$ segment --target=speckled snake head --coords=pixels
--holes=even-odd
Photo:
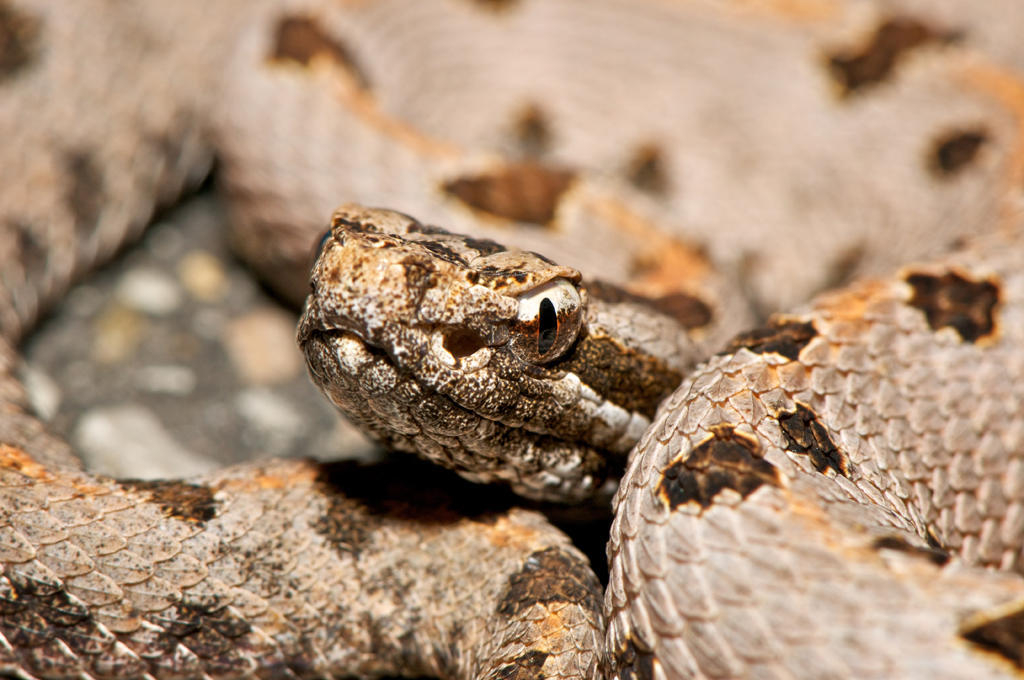
[[[297,333],[314,383],[349,417],[390,447],[417,453],[477,481],[504,480],[526,496],[563,500],[583,497],[598,488],[608,473],[610,461],[621,460],[648,424],[658,401],[679,382],[681,361],[676,350],[644,351],[609,336],[599,318],[602,304],[589,303],[579,272],[533,253],[509,249],[494,242],[451,234],[399,213],[346,204],[335,213],[330,231],[325,235],[311,277],[312,288]]]

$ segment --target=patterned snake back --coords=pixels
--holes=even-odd
[[[1023,13],[1018,0],[857,1],[736,3],[539,0],[242,0],[112,3],[102,0],[0,0],[0,675],[35,680],[379,677],[385,675],[509,678],[1016,678],[1024,667],[1024,281],[1020,210],[1024,173]],[[208,173],[214,154],[232,210],[236,250],[285,297],[307,296],[309,254],[332,208],[350,199],[415,215],[344,205],[322,247],[299,332],[313,379],[328,398],[389,447],[419,454],[475,482],[496,482],[535,499],[577,501],[620,480],[609,550],[611,576],[604,597],[585,557],[539,513],[517,507],[505,491],[470,485],[415,462],[377,468],[270,461],[183,481],[112,480],[84,473],[69,447],[34,416],[18,374],[17,343],[70,284],[140,232],[155,210]],[[820,289],[858,281],[797,308]]]

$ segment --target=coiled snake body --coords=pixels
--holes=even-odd
[[[0,1],[0,327],[3,331],[0,442],[0,674],[24,678],[197,678],[354,676],[709,678],[1013,677],[1024,664],[1024,476],[1024,254],[1019,228],[1023,100],[1018,4],[940,2],[922,19],[913,3],[495,2],[373,2],[63,3]],[[204,173],[215,149],[234,212],[238,251],[287,296],[305,296],[309,252],[332,204],[350,198],[415,215],[343,205],[322,243],[298,334],[315,384],[383,443],[536,499],[577,501],[619,477],[605,597],[581,553],[534,511],[511,509],[485,487],[433,488],[443,475],[295,462],[256,463],[185,481],[115,481],[83,473],[67,446],[33,417],[17,379],[14,344],[75,276],[105,258],[144,224],[155,206]],[[856,275],[879,273],[745,331],[754,318]]]

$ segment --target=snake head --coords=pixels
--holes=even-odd
[[[578,271],[533,253],[510,249],[491,241],[452,234],[399,213],[347,204],[336,211],[311,274],[311,288],[297,334],[313,381],[338,408],[385,445],[424,456],[476,481],[504,480],[518,492],[534,498],[572,500],[591,494],[617,469],[649,423],[657,404],[682,378],[679,356],[657,357],[608,334],[608,305],[589,299]]]

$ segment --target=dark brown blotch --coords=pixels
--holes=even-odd
[[[124,480],[121,485],[135,491],[149,494],[150,500],[159,505],[168,517],[200,523],[208,522],[216,516],[219,504],[214,497],[215,491],[208,486],[175,481]]]
[[[707,509],[723,489],[732,489],[745,498],[765,484],[781,486],[777,469],[764,458],[759,444],[755,437],[738,433],[730,425],[714,426],[710,436],[692,450],[688,456],[673,463],[664,471],[656,489],[658,495],[669,509],[674,509],[686,503],[695,502],[702,508]]]
[[[908,17],[893,17],[880,24],[867,44],[858,50],[829,55],[830,74],[848,96],[866,86],[884,81],[889,77],[903,54],[926,43],[947,42],[955,39],[955,35],[939,32],[924,22]]]
[[[293,638],[281,645],[282,650],[289,673],[282,669],[281,674],[267,674],[272,678],[289,678],[297,676],[299,678],[308,678],[323,677],[322,652],[309,636],[303,636],[297,638]]]
[[[121,638],[135,653],[144,658],[156,658],[174,651],[178,644],[178,640],[163,628],[152,626],[138,629]]]
[[[102,171],[91,153],[84,151],[74,151],[65,155],[65,167],[69,180],[65,193],[65,202],[74,219],[76,229],[81,235],[91,234],[100,216],[105,200],[105,183]]]
[[[614,304],[627,303],[642,305],[672,318],[679,324],[688,329],[700,328],[710,323],[713,317],[712,309],[699,298],[683,293],[673,293],[658,297],[648,297],[632,293],[614,284],[598,280],[590,280],[584,284],[590,298]]]
[[[0,580],[0,631],[14,647],[36,647],[45,644],[55,636],[65,637],[70,632],[69,643],[75,642],[74,627],[90,619],[90,614],[86,605],[66,591],[59,581],[52,579],[34,579],[12,571],[9,578]],[[36,656],[37,662],[44,657]]]
[[[231,608],[226,607],[214,613],[207,615],[204,619],[204,626],[208,626],[222,635],[228,638],[237,638],[247,634],[252,630],[251,624],[239,615],[232,612]]]
[[[329,35],[317,21],[307,16],[285,16],[279,20],[275,31],[274,46],[271,59],[277,61],[289,61],[308,66],[315,57],[324,56],[351,73],[363,90],[369,88],[369,81],[350,51],[337,39]]]
[[[412,222],[407,226],[408,233],[418,233],[430,235],[441,235],[458,236],[467,240],[471,240],[470,238],[455,234],[441,227],[435,225],[425,224],[421,223],[405,213],[397,213],[407,218]],[[348,222],[348,220],[343,221]]]
[[[943,135],[935,141],[933,150],[929,160],[929,165],[934,174],[943,178],[954,176],[974,162],[983,145],[988,141],[988,134],[982,129],[956,131]]]
[[[25,279],[31,281],[36,280],[45,273],[48,260],[47,249],[44,242],[37,236],[33,227],[29,223],[13,220],[8,222],[6,231],[13,236],[13,241],[16,245],[17,251],[17,259],[24,271]]]
[[[545,677],[542,673],[543,666],[550,653],[537,650],[531,650],[516,658],[509,664],[499,669],[493,676],[499,680],[539,680]]]
[[[485,10],[498,12],[512,9],[519,4],[520,0],[469,0],[470,3]]]
[[[381,234],[380,229],[371,221],[364,222],[355,220],[343,215],[334,215],[331,226],[332,230],[336,228],[340,227],[347,231],[367,235]],[[426,233],[438,233],[434,231],[428,231],[428,228],[417,222],[410,226],[410,231]]]
[[[248,675],[251,677],[253,661],[250,650],[230,648],[214,657],[204,660],[205,671],[210,678],[241,678]],[[282,677],[282,673],[276,677]]]
[[[91,676],[101,678],[144,678],[150,669],[147,660],[141,658],[124,647],[117,646],[106,650],[91,661]],[[208,663],[205,669],[209,676],[214,676],[214,670]],[[66,664],[58,656],[55,660],[60,668]],[[164,677],[175,677],[168,674],[160,674]]]
[[[55,632],[47,621],[35,612],[26,609],[0,618],[0,632],[13,647],[38,647],[52,638]]]
[[[965,630],[961,632],[961,637],[985,649],[996,653],[1007,659],[1018,667],[1024,669],[1024,608],[1011,613],[981,622],[970,626]]]
[[[646,144],[637,149],[627,167],[626,175],[629,182],[638,189],[647,193],[658,196],[665,195],[669,188],[669,180],[666,160],[663,152],[656,144]]]
[[[905,538],[900,536],[885,536],[874,540],[873,548],[892,550],[906,553],[924,558],[936,565],[941,567],[949,562],[950,556],[948,552],[937,547],[914,545]]]
[[[202,625],[196,630],[183,637],[180,642],[191,651],[201,658],[206,659],[211,659],[226,652],[230,647],[231,643],[229,639],[206,625]]]
[[[657,311],[671,317],[687,329],[701,328],[710,324],[713,318],[713,313],[710,307],[699,298],[685,293],[673,293],[652,299],[651,306]]]
[[[525,161],[507,165],[496,171],[475,176],[460,178],[447,183],[443,187],[446,192],[472,208],[500,218],[538,225],[547,225],[554,219],[561,197],[571,186],[576,173],[564,168],[548,166],[532,161]]]
[[[115,641],[115,636],[92,618],[88,618],[80,623],[61,631],[61,639],[65,641],[73,651],[83,654],[94,655],[99,654],[109,649]],[[165,651],[170,651],[178,643],[167,634],[160,634],[171,642]],[[131,646],[138,651],[134,641],[137,633],[128,638]]]
[[[571,372],[603,398],[629,411],[637,412],[651,420],[659,403],[679,385],[683,376],[677,371],[670,368],[659,358],[625,346],[613,338],[584,327],[575,343],[565,357],[550,364],[549,368],[555,371]]]
[[[755,353],[776,353],[791,360],[796,360],[800,352],[818,333],[811,322],[788,322],[780,317],[772,317],[765,326],[739,334],[717,355],[722,356],[735,353],[744,348]]]
[[[590,567],[584,562],[563,552],[557,548],[549,548],[530,554],[521,569],[510,577],[507,590],[497,608],[498,613],[511,618],[539,603],[544,605],[561,604],[576,605],[595,617],[600,617],[603,605],[603,598],[600,584]]]
[[[367,519],[365,511],[359,503],[332,491],[325,494],[328,500],[328,509],[313,526],[314,531],[322,536],[332,544],[336,550],[357,555],[371,536],[371,530],[377,523]]]
[[[62,587],[56,592],[48,596],[30,599],[30,608],[52,624],[63,627],[67,627],[80,623],[89,617],[89,611],[84,603],[68,594]]]
[[[193,633],[202,627],[203,619],[203,612],[197,608],[183,605],[173,605],[163,610],[149,615],[151,622],[159,626],[175,637],[183,637]]]
[[[37,59],[40,50],[41,20],[37,17],[16,9],[10,3],[0,0],[0,83],[12,77],[29,66]]]
[[[628,638],[624,647],[611,655],[614,665],[613,672],[617,672],[621,680],[654,680],[654,654],[649,651],[643,651],[641,646],[633,638]]]
[[[934,330],[950,326],[967,342],[973,342],[991,335],[996,328],[995,309],[999,301],[999,289],[995,282],[987,280],[973,281],[953,272],[948,272],[940,276],[921,273],[912,273],[905,278],[914,291],[909,304],[925,313],[929,326]]]
[[[516,122],[515,129],[516,143],[523,156],[532,157],[542,156],[550,149],[552,141],[551,127],[547,116],[536,104],[525,107]]]
[[[429,251],[434,255],[445,261],[460,267],[468,267],[468,263],[457,253],[445,245],[437,241],[421,241],[416,243],[423,248]]]
[[[508,248],[490,239],[478,239],[463,235],[462,240],[467,247],[478,251],[480,257],[484,257],[509,250]]]
[[[833,441],[826,428],[821,423],[816,413],[804,404],[798,404],[793,413],[783,412],[777,417],[786,443],[785,449],[795,453],[809,456],[814,467],[819,473],[823,473],[828,469],[832,469],[839,475],[849,477],[847,459]]]
[[[630,667],[634,674],[635,680],[655,680],[654,667],[654,653],[638,653],[634,662]]]

